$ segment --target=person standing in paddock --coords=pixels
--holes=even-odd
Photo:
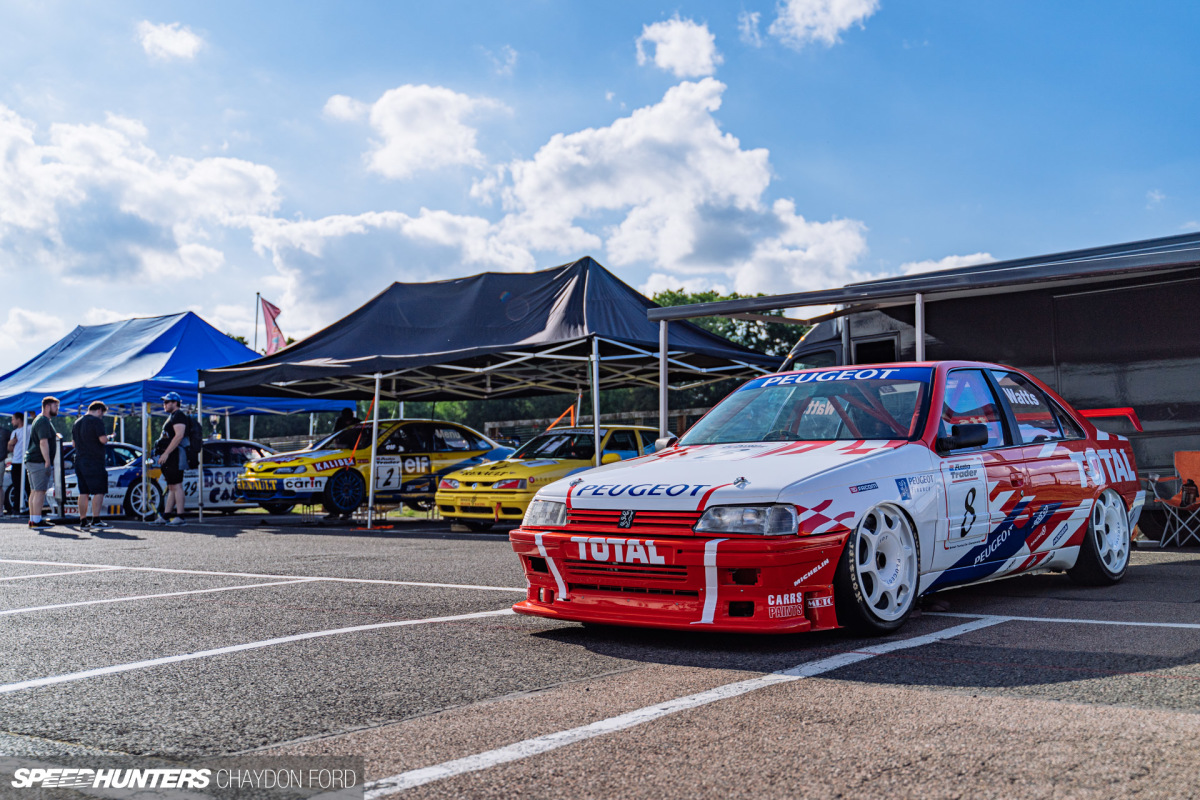
[[[30,489],[29,505],[30,515],[28,524],[30,528],[39,529],[53,527],[53,523],[43,519],[42,513],[47,492],[52,483],[54,460],[56,450],[57,436],[51,420],[59,414],[59,398],[49,396],[42,399],[41,412],[30,425],[25,456],[25,465],[27,481]]]
[[[159,454],[159,462],[168,488],[164,506],[164,515],[155,517],[152,523],[169,525],[175,527],[183,525],[184,498],[183,483],[184,473],[187,468],[187,437],[188,419],[181,409],[182,403],[179,393],[172,392],[163,397],[163,407],[168,416],[155,446],[155,452]]]
[[[88,411],[77,420],[71,430],[75,449],[74,463],[79,495],[80,530],[104,529],[110,526],[99,518],[108,486],[105,452],[108,438],[103,420],[107,407],[102,401],[95,401],[89,405]]]
[[[11,490],[4,495],[4,510],[7,515],[19,515],[23,504],[20,498],[21,486],[26,444],[25,412],[16,412],[11,415],[13,429],[6,447],[7,454],[11,456]]]

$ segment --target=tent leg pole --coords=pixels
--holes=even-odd
[[[313,437],[315,433],[315,413],[310,413],[309,426],[309,438]]]
[[[27,485],[26,478],[26,464],[23,451],[22,456],[22,463],[19,492],[16,507],[19,515],[25,514],[27,509],[26,492]],[[25,430],[24,437],[22,441],[22,450],[27,452],[27,447],[29,432],[27,428],[31,423],[27,412],[22,423]]]
[[[66,518],[66,499],[65,472],[62,461],[62,438],[56,438],[55,447],[55,460],[53,472],[56,494],[56,508],[58,521],[65,522]]]
[[[248,440],[254,440],[255,432],[254,434],[255,426],[255,415],[251,414],[249,417],[249,425]]]
[[[145,509],[145,513],[135,507],[135,513],[140,513],[143,519],[149,515],[148,476],[150,456],[149,451],[149,440],[148,403],[142,402],[142,417],[141,434],[143,457],[141,480],[141,494],[142,504]]]
[[[231,438],[231,427],[230,414],[228,409],[225,414],[225,439],[228,440]]]
[[[922,293],[915,293],[915,360],[920,362],[925,360],[925,305]]]
[[[375,373],[375,378],[373,407],[372,430],[370,466],[368,492],[367,529],[373,529],[373,515],[374,507],[376,466],[379,420],[379,402],[382,373]]]
[[[669,411],[668,388],[668,356],[669,352],[668,335],[668,320],[661,320],[659,334],[659,437],[666,437],[668,433],[668,415]]]
[[[203,438],[202,394],[198,390],[197,395],[196,415],[201,426],[202,442],[198,458],[197,492],[198,494],[198,519],[202,523],[204,512],[205,482],[204,463]]]
[[[592,338],[591,388],[593,417],[593,429],[596,466],[600,466],[602,462],[600,426],[599,376],[600,370],[599,340],[597,336]]]
[[[121,415],[119,419],[120,429],[120,440],[122,443],[126,443],[125,419],[126,419],[125,415]]]

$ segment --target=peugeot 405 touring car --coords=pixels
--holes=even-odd
[[[238,496],[272,511],[302,503],[322,504],[329,513],[344,515],[352,513],[368,499],[367,481],[370,477],[372,424],[362,423],[339,430],[309,449],[250,461],[236,485]],[[380,421],[376,457],[375,493],[380,502],[400,502],[423,511],[433,506],[438,480],[445,473],[508,456],[514,452],[468,427],[444,421],[412,419]]]
[[[724,399],[682,437],[652,454],[594,470],[541,488],[511,540],[528,577],[527,597],[513,607],[518,613],[594,623],[745,632],[794,632],[847,627],[870,633],[892,632],[905,622],[921,594],[1033,571],[1063,571],[1079,584],[1107,584],[1121,580],[1129,563],[1131,536],[1144,500],[1128,440],[1099,430],[1040,381],[1009,367],[975,362],[928,362],[804,370],[752,379]]]
[[[487,530],[494,523],[516,523],[521,520],[538,489],[557,480],[592,468],[595,464],[595,431],[591,428],[571,428],[551,429],[531,439],[507,459],[490,462],[448,474],[440,480],[436,502],[443,518],[464,524],[473,530]],[[633,426],[617,426],[600,428],[602,463],[607,464],[653,452],[657,434],[652,428]]]

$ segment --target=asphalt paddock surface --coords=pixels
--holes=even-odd
[[[41,764],[122,754],[182,764],[229,755],[363,757],[369,797],[571,798],[776,797],[1190,797],[1200,795],[1200,559],[1198,551],[1136,550],[1127,578],[1114,588],[1079,588],[1062,575],[1037,575],[939,594],[897,636],[860,640],[840,632],[769,638],[595,628],[516,616],[505,610],[523,594],[524,579],[504,535],[455,533],[439,523],[405,522],[386,532],[305,527],[286,517],[234,516],[167,530],[129,522],[89,536],[68,525],[39,532],[0,522],[0,754]],[[0,795],[32,798],[1,784]]]

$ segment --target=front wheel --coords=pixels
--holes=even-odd
[[[336,473],[328,479],[323,496],[323,505],[328,512],[345,516],[350,515],[361,506],[366,497],[365,480],[356,470],[346,469]]]
[[[1119,494],[1111,489],[1106,489],[1096,500],[1089,518],[1088,531],[1083,542],[1075,565],[1067,571],[1069,578],[1082,585],[1111,585],[1121,580],[1126,572],[1130,557],[1130,530],[1125,506]]]
[[[151,515],[160,515],[163,507],[163,492],[157,483],[151,480],[146,482],[147,497],[143,499],[142,482],[138,480],[131,484],[126,494],[123,507],[126,516],[137,519],[143,519]]]
[[[919,574],[919,542],[913,526],[902,512],[892,506],[882,505],[873,508],[864,514],[846,543],[834,580],[836,612],[840,624],[859,633],[877,635],[893,632],[901,627],[913,609],[917,595]]]

